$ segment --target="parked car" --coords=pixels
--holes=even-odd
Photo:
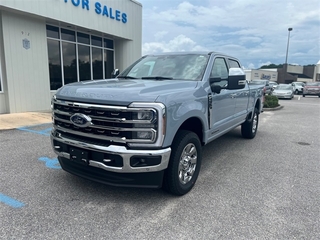
[[[292,85],[294,89],[295,94],[299,94],[303,93],[303,89],[305,84],[302,82],[292,82]]]
[[[291,84],[280,84],[273,90],[272,95],[276,96],[278,98],[283,98],[290,99],[294,98],[294,92],[293,88]]]
[[[311,83],[306,83],[303,89],[303,97],[305,97],[307,95],[315,95],[320,97],[320,82],[309,82]]]
[[[275,88],[276,87],[278,86],[278,83],[273,81],[269,81],[269,85],[270,85],[272,92]]]
[[[269,83],[269,80],[253,80],[249,82],[249,85],[264,85],[264,94],[269,94],[267,95],[271,94],[271,87]]]

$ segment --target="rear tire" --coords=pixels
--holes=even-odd
[[[304,93],[303,96],[304,97],[305,97]]]
[[[253,139],[255,136],[257,132],[258,128],[259,118],[258,110],[256,107],[253,114],[255,114],[254,115],[252,119],[247,119],[241,126],[241,133],[243,137],[249,139]]]
[[[163,184],[163,188],[167,191],[175,195],[183,195],[189,192],[193,187],[198,177],[201,165],[202,155],[201,149],[201,145],[200,141],[198,137],[194,132],[183,130],[179,130],[173,141],[171,155],[169,165],[165,172]]]

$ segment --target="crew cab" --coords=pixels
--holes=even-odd
[[[143,56],[121,73],[114,71],[115,77],[110,79],[78,82],[66,85],[58,90],[52,100],[53,128],[51,135],[52,146],[57,155],[62,169],[75,175],[110,185],[121,186],[163,188],[175,195],[183,195],[191,190],[199,175],[202,157],[201,147],[213,141],[236,127],[241,126],[241,133],[244,138],[253,139],[257,133],[259,118],[262,108],[263,85],[249,86],[238,59],[224,54],[213,52],[185,52],[181,53],[167,53]]]

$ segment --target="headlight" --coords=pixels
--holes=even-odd
[[[133,131],[131,131],[131,135],[133,142],[128,143],[129,147],[142,147],[140,146],[149,147],[158,147],[162,146],[164,139],[166,127],[166,110],[165,105],[161,103],[147,102],[149,103],[141,102],[133,102],[128,106],[129,112],[132,108],[131,118],[131,122],[133,125]]]
[[[149,110],[148,111],[144,111],[133,113],[133,120],[147,120],[152,121],[154,119],[155,113],[153,111]]]

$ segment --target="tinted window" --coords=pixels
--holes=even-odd
[[[113,40],[108,39],[104,39],[104,47],[106,48],[113,49]]]
[[[61,39],[75,42],[75,32],[70,30],[65,29],[61,29]]]
[[[46,27],[47,37],[54,38],[60,39],[59,38],[59,28],[57,27],[47,25]]]
[[[80,81],[85,80],[89,80],[91,79],[90,54],[90,47],[88,46],[78,45],[78,53],[79,71],[79,79]]]
[[[228,59],[230,68],[240,68],[240,64],[236,61],[231,59]]]
[[[102,47],[102,38],[101,37],[91,36],[91,40],[92,42],[91,43],[92,45]]]
[[[88,34],[81,33],[77,33],[77,40],[79,43],[90,44],[90,39]]]
[[[225,61],[224,58],[216,58],[214,61],[213,67],[210,74],[210,83],[212,83],[214,85],[218,85],[222,87],[226,87],[228,83],[228,81],[226,80],[228,77],[228,69]],[[213,82],[214,81],[216,82]]]
[[[50,90],[56,90],[62,86],[62,73],[61,69],[60,50],[60,42],[55,40],[48,39],[47,41],[48,49],[49,71],[50,79]]]
[[[102,49],[98,48],[92,48],[92,61],[93,75],[93,79],[103,79],[103,74],[102,57]]]
[[[105,77],[106,79],[111,78],[111,74],[114,68],[114,58],[113,51],[108,50],[104,50],[104,55],[105,53],[104,57],[105,71]]]
[[[63,63],[64,75],[64,84],[72,83],[73,82],[77,82],[77,76],[76,57],[76,45],[72,43],[62,42]]]

